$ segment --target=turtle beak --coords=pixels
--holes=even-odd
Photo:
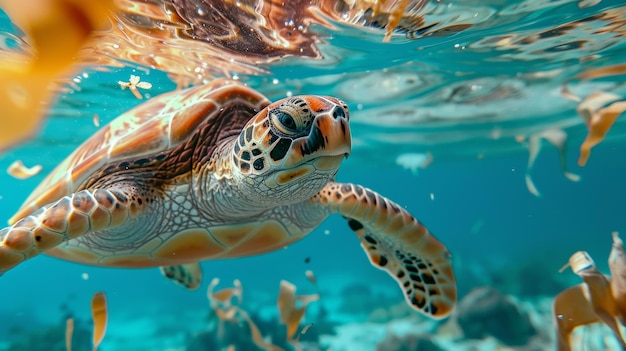
[[[313,159],[323,157],[330,157],[334,158],[338,156],[342,159],[348,156],[351,151],[351,136],[349,124],[348,110],[339,105],[333,103],[334,106],[325,113],[322,113],[316,116],[308,136],[297,139],[292,144],[292,151],[289,158],[285,163],[285,166],[295,165]]]

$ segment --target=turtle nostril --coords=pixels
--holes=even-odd
[[[346,114],[343,108],[339,106],[335,106],[333,109],[332,114],[333,118],[336,119],[342,118],[346,118]]]

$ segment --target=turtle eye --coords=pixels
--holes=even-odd
[[[310,130],[314,117],[311,113],[311,110],[304,99],[296,97],[287,99],[274,108],[269,111],[270,121],[276,132],[287,137],[296,137],[306,135]]]
[[[298,125],[296,121],[292,115],[284,111],[279,110],[271,112],[272,123],[278,131],[289,136],[298,132]]]

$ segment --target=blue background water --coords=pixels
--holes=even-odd
[[[338,48],[364,54],[331,66],[293,60],[273,66],[271,76],[243,78],[253,86],[275,99],[299,84],[305,83],[298,93],[338,94],[336,83],[356,79],[350,73],[367,72],[414,62],[424,65],[413,72],[441,74],[439,82],[415,93],[409,89],[392,100],[382,100],[359,107],[359,102],[346,99],[353,113],[353,135],[362,142],[342,167],[337,180],[363,184],[394,200],[419,218],[452,252],[461,295],[479,285],[495,285],[506,292],[519,293],[518,283],[545,294],[556,293],[541,287],[554,281],[579,282],[570,272],[559,274],[558,270],[576,250],[587,250],[605,272],[612,232],[626,233],[626,199],[623,122],[618,123],[605,142],[594,148],[588,165],[582,169],[575,165],[586,128],[579,122],[564,129],[569,133],[567,163],[573,172],[581,175],[581,182],[570,182],[561,173],[556,149],[545,146],[533,168],[533,178],[543,197],[532,196],[523,184],[529,153],[520,143],[497,141],[485,137],[456,142],[385,142],[369,138],[383,129],[385,115],[380,115],[380,126],[361,115],[387,104],[415,104],[415,99],[459,82],[451,80],[459,64],[474,77],[515,77],[518,73],[564,69],[550,86],[555,92],[565,78],[583,70],[570,55],[583,56],[594,52],[571,51],[556,59],[547,52],[535,60],[487,61],[502,54],[487,50],[470,50],[462,55],[449,49],[456,43],[476,43],[487,33],[524,33],[589,15],[572,3],[541,12],[529,13],[519,22],[494,20],[460,36],[421,39],[418,59],[405,52],[417,49],[414,41],[398,40],[389,45],[349,30],[334,33],[326,53]],[[283,250],[261,256],[204,263],[204,286],[190,293],[163,279],[156,269],[131,270],[89,267],[42,256],[28,261],[0,278],[0,339],[12,340],[13,325],[28,330],[36,326],[57,323],[68,309],[75,315],[88,320],[91,295],[95,292],[105,290],[111,307],[109,334],[124,334],[123,329],[135,328],[138,336],[157,337],[156,329],[173,327],[176,331],[197,330],[203,319],[186,319],[187,312],[208,309],[205,284],[216,276],[227,286],[234,278],[243,281],[245,299],[258,303],[259,310],[270,310],[282,278],[293,282],[304,292],[314,291],[303,274],[308,269],[315,271],[321,291],[338,291],[351,284],[365,284],[402,302],[403,296],[393,280],[370,265],[357,240],[342,218],[330,218],[307,238]],[[0,220],[8,219],[47,172],[97,129],[90,118],[97,113],[103,124],[140,102],[127,91],[121,92],[116,82],[138,72],[131,67],[104,73],[91,72],[80,81],[81,91],[62,95],[35,139],[0,155],[0,170],[19,158],[27,165],[42,164],[45,171],[29,180],[17,180],[5,174],[0,175]],[[541,116],[541,106],[551,106],[556,97],[544,94],[545,100],[528,106],[528,118],[519,119],[520,130],[532,135],[542,117],[554,122],[577,118],[574,103]],[[420,129],[419,120],[394,124],[390,134],[414,131],[416,137],[439,132],[463,134],[467,129],[485,126],[452,119],[443,129]],[[435,161],[416,175],[394,163],[396,155],[409,151],[422,152],[433,149]],[[152,71],[141,78],[154,84],[150,96],[176,88],[161,72]],[[622,38],[604,53],[598,64],[621,63],[626,56]],[[623,92],[624,75],[601,81],[585,91],[607,86]],[[506,115],[521,106],[495,100],[488,107]],[[341,74],[324,84],[310,77],[327,76]],[[142,325],[142,316],[151,316],[154,326]],[[620,1],[598,5],[619,8]],[[523,89],[532,96],[534,82]],[[275,77],[280,82],[277,87],[267,82]],[[462,113],[464,105],[456,105],[453,111]],[[434,101],[429,108],[442,107]]]

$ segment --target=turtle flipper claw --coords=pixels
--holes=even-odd
[[[195,263],[179,265],[165,266],[160,267],[161,272],[166,278],[171,279],[175,283],[184,287],[191,290],[198,288],[201,282],[202,275],[202,271],[200,266],[197,262]]]
[[[347,217],[350,228],[355,232],[373,265],[388,272],[398,283],[403,291],[407,302],[415,309],[433,318],[444,318],[452,312],[457,298],[456,286],[448,251],[423,225],[401,207],[382,196],[359,185],[330,183],[318,194],[322,203],[328,203],[331,211]]]

